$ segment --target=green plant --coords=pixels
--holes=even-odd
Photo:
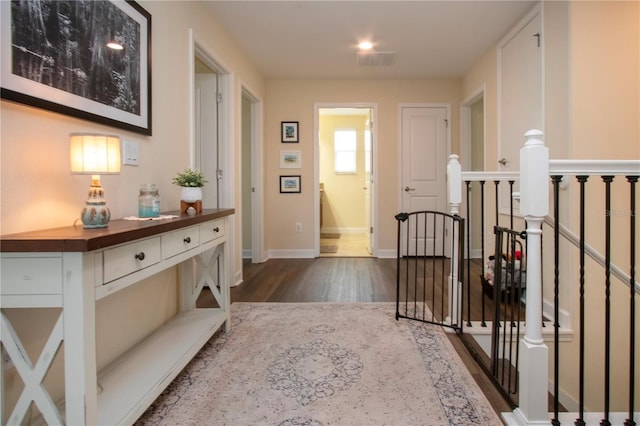
[[[193,170],[188,168],[182,172],[178,173],[176,177],[173,178],[172,183],[179,186],[184,187],[203,187],[206,182],[209,182],[205,178],[202,172]]]

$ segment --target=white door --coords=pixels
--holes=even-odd
[[[542,109],[542,92],[541,22],[540,13],[534,13],[526,18],[516,30],[505,38],[500,49],[500,140],[498,162],[500,171],[513,172],[519,172],[519,151],[523,147],[525,132],[531,129],[543,130]],[[511,205],[508,184],[502,183],[500,187],[500,211],[508,214]],[[514,192],[520,191],[517,182],[514,186]],[[514,204],[514,213],[518,213],[517,204]]]
[[[203,208],[217,208],[219,203],[218,181],[217,176],[219,151],[218,140],[218,104],[217,100],[218,90],[218,75],[206,65],[196,59],[195,90],[194,96],[195,128],[195,168],[203,172],[208,182],[203,188]]]
[[[402,158],[402,180],[401,184],[402,198],[402,211],[408,213],[416,211],[432,211],[447,212],[446,187],[447,147],[447,109],[443,107],[403,107],[401,112],[402,130],[401,140]],[[442,255],[443,231],[441,222],[434,225],[430,224],[421,224],[419,230],[409,229],[409,241],[410,251],[401,254],[418,255]],[[415,252],[416,242],[419,249]],[[402,241],[407,241],[405,235]]]

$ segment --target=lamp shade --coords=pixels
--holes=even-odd
[[[71,172],[78,174],[116,174],[120,172],[120,165],[121,161],[120,152],[120,142],[119,137],[110,135],[92,134],[70,134],[70,152]]]

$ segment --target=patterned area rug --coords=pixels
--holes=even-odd
[[[232,307],[232,331],[214,337],[138,421],[138,425],[466,425],[498,425],[502,423],[459,358],[444,332],[436,326],[395,319],[394,303],[337,304],[333,303],[234,303]]]

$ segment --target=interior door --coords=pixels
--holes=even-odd
[[[402,129],[401,143],[402,155],[402,183],[402,212],[425,211],[447,212],[446,192],[447,140],[447,111],[445,107],[403,107],[401,111]],[[401,255],[436,256],[443,255],[443,227],[442,223],[432,224],[420,224],[420,229],[409,229],[409,252],[404,251]],[[406,234],[402,241],[407,241]]]
[[[217,208],[219,204],[219,192],[217,175],[219,154],[218,137],[218,75],[205,64],[196,58],[195,89],[194,99],[195,123],[195,167],[203,172],[208,181],[203,188],[203,208]]]
[[[500,171],[515,172],[520,171],[519,160],[519,151],[523,147],[525,132],[531,129],[543,130],[542,109],[542,92],[541,23],[540,13],[536,13],[523,21],[521,27],[505,39],[500,51],[500,139],[498,163]],[[501,184],[500,193],[500,209],[502,213],[508,213],[511,206],[509,189],[507,184]],[[518,214],[518,204],[514,203],[514,213]],[[520,191],[517,181],[514,186],[514,191]]]

